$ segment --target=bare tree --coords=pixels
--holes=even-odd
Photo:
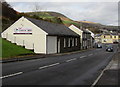
[[[43,10],[42,9],[38,2],[34,2],[33,7],[33,11],[36,12]]]
[[[37,17],[37,12],[41,12],[41,14],[40,14],[42,18],[44,17],[46,8],[45,7],[43,9],[43,6],[45,6],[46,3],[42,3],[34,2],[33,5],[33,11],[36,13],[33,15]],[[44,10],[44,11],[43,12],[43,10]]]

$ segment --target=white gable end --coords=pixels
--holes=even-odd
[[[82,36],[83,31],[75,26],[73,25],[72,24],[69,28],[73,31],[81,36]]]
[[[27,19],[23,17],[22,17],[19,19],[13,24],[2,33],[10,33],[8,34],[14,33],[16,28],[29,28],[30,29],[31,28],[32,29],[32,33],[35,34],[46,34],[47,36],[47,33],[37,26]]]
[[[25,46],[26,49],[35,49],[33,50],[37,53],[46,53],[46,37],[47,33],[37,26],[27,19],[23,17],[22,17],[19,19],[13,24],[8,28],[1,34],[2,38],[5,38],[13,43],[16,43],[18,45]]]

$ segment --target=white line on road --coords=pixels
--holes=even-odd
[[[74,58],[72,59],[66,60],[66,62],[70,62],[71,61],[76,60],[76,58]]]
[[[43,66],[38,68],[40,69],[47,68],[53,66],[60,64],[61,63],[54,63],[54,64]]]
[[[61,63],[57,63],[49,65],[50,66],[54,66],[59,64]]]
[[[24,72],[19,72],[17,73],[16,73],[4,76],[0,77],[0,79],[2,79],[14,76],[22,74]]]
[[[50,66],[43,66],[38,69],[41,69],[46,68]]]
[[[83,58],[87,56],[82,56],[79,58]]]
[[[94,82],[91,86],[92,87],[94,87],[101,77],[103,75],[104,71],[104,69]]]
[[[90,54],[87,56],[92,56],[94,54]]]

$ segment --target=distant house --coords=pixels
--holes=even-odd
[[[120,33],[118,33],[118,34],[119,44],[120,42]]]
[[[113,43],[112,35],[110,34],[102,34],[101,37],[101,42],[104,43]]]
[[[91,41],[90,47],[93,47],[94,45],[95,38],[95,34],[91,31],[88,29],[86,29],[87,31],[91,33],[90,43]]]
[[[119,42],[119,38],[120,36],[116,33],[106,33],[102,34],[99,34],[95,35],[95,40],[98,44],[99,42],[102,43],[110,43]]]
[[[91,33],[84,29],[81,29],[74,25],[70,25],[69,28],[76,33],[79,34],[80,37],[81,49],[86,49],[91,47]]]
[[[101,40],[101,35],[103,34],[96,34],[94,37],[94,42],[97,43],[102,43]]]
[[[104,43],[111,43],[118,42],[119,41],[119,37],[117,33],[104,33],[106,34],[102,34],[101,37],[101,42]]]
[[[79,35],[74,32],[67,27],[61,24],[57,24],[48,22],[41,20],[37,20],[37,19],[21,17],[19,20],[18,20],[8,28],[2,33],[2,38],[5,38],[13,43],[17,43],[15,44],[23,46],[27,49],[34,50],[35,53],[47,54],[58,53],[73,51],[81,49],[80,48],[80,40]]]

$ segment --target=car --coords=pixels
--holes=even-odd
[[[114,46],[110,45],[106,47],[106,51],[111,52],[113,52],[113,47]]]
[[[97,44],[97,48],[102,48],[102,44]]]
[[[119,43],[116,41],[112,43],[117,44]]]

